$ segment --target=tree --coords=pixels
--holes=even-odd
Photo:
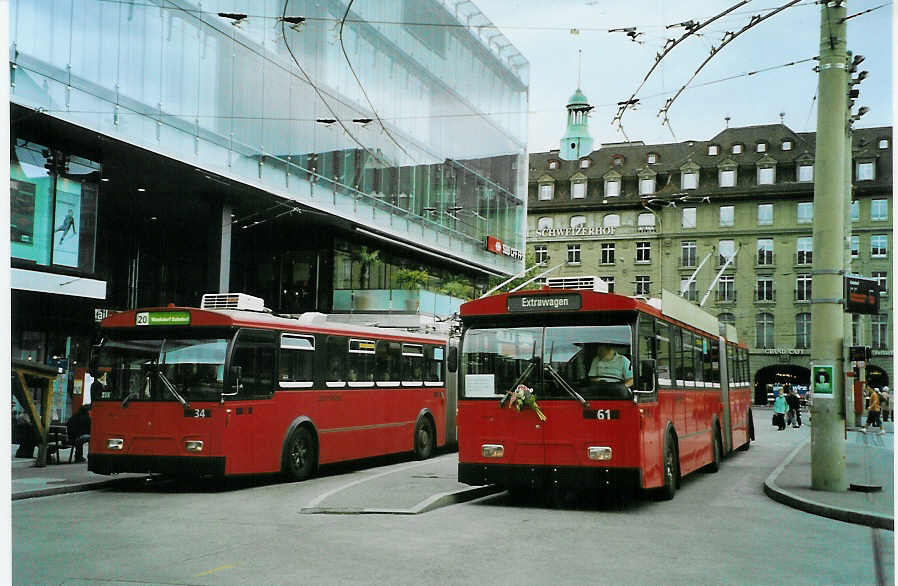
[[[363,245],[358,248],[353,254],[353,260],[360,263],[359,280],[359,288],[365,288],[369,285],[368,280],[369,272],[371,265],[379,261],[379,250],[369,250],[368,247]]]
[[[403,268],[398,270],[394,274],[397,285],[402,289],[416,290],[421,288],[428,283],[429,275],[424,269],[417,269]]]
[[[532,251],[528,251],[525,255],[525,270],[529,271],[521,277],[515,279],[500,289],[493,292],[493,294],[500,294],[511,290],[539,274],[549,268],[532,268],[537,264],[535,256]],[[491,289],[506,280],[509,277],[490,277],[489,289]],[[524,289],[535,289],[541,286],[533,281],[524,286]]]
[[[454,279],[445,283],[440,287],[439,292],[446,295],[462,299],[469,300],[473,298],[473,288],[470,282],[458,279]]]

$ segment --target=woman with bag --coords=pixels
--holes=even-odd
[[[778,427],[780,432],[786,428],[785,417],[788,407],[785,397],[783,395],[782,391],[780,391],[777,396],[774,402],[773,409],[774,410],[772,422],[773,425]]]

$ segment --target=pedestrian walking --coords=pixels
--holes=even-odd
[[[774,410],[772,424],[777,427],[780,432],[786,428],[785,415],[788,409],[788,404],[781,390],[774,401],[773,410]]]
[[[879,389],[875,388],[871,390],[868,400],[868,414],[866,422],[865,429],[870,428],[879,428],[879,433],[883,433],[881,421],[881,411]]]
[[[798,428],[802,425],[800,409],[801,411],[801,402],[795,390],[790,390],[786,397],[786,401],[789,409],[787,419],[789,424],[794,428]]]
[[[884,422],[889,421],[893,421],[892,411],[890,405],[890,395],[888,386],[884,386],[881,390],[880,395],[880,401],[882,421]]]

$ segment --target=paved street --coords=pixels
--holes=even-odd
[[[225,486],[208,482],[186,484],[130,480],[113,488],[12,502],[13,580],[15,584],[147,583],[152,584],[346,584],[476,584],[597,583],[876,584],[875,548],[888,565],[884,583],[893,584],[894,533],[828,519],[778,504],[763,493],[763,481],[809,434],[808,428],[778,432],[759,424],[756,441],[748,452],[738,452],[726,460],[720,473],[688,476],[673,502],[636,501],[611,504],[514,504],[502,493],[455,505],[444,497],[463,487],[455,481],[456,453],[445,453],[424,463],[403,457],[326,468],[320,477],[296,485],[265,478],[230,482]],[[761,422],[767,413],[760,409],[756,421]]]

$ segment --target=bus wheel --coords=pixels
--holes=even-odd
[[[414,452],[416,457],[421,460],[427,459],[432,455],[435,442],[435,433],[433,425],[428,417],[421,417],[415,426],[414,435]]]
[[[715,473],[719,471],[721,465],[722,455],[722,448],[719,430],[719,428],[715,425],[712,432],[712,460],[706,467],[707,472]]]
[[[676,492],[677,486],[678,464],[677,453],[672,436],[668,433],[665,439],[663,470],[664,476],[664,485],[656,493],[656,500],[670,500],[674,498]]]
[[[311,433],[306,427],[300,426],[294,430],[288,441],[284,466],[284,474],[290,481],[299,481],[304,480],[311,476],[315,466],[316,455],[315,444]]]

